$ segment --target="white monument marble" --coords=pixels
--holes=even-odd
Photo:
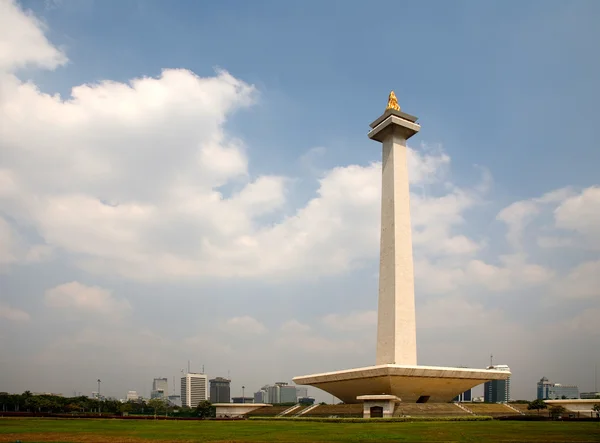
[[[417,366],[416,330],[409,183],[408,178],[406,141],[420,130],[417,118],[401,111],[398,105],[395,94],[391,91],[386,111],[370,125],[369,138],[382,143],[382,191],[379,290],[376,366],[296,377],[292,380],[297,384],[315,386],[337,397],[346,403],[357,403],[357,397],[368,395],[394,395],[405,401],[422,402],[431,401],[444,402],[451,401],[454,397],[472,387],[492,379],[508,379],[510,372],[492,370]]]

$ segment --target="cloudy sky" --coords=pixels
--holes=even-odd
[[[148,396],[153,376],[175,377],[190,359],[193,371],[204,367],[209,376],[231,376],[235,395],[299,375],[370,365],[375,360],[381,147],[367,138],[368,124],[383,112],[389,90],[395,89],[403,110],[419,117],[423,129],[412,141],[409,161],[415,266],[419,364],[484,367],[490,359],[513,368],[513,398],[533,398],[538,378],[579,385],[583,391],[594,389],[594,365],[600,362],[600,191],[598,22],[600,2],[521,1],[518,8],[499,2],[389,2],[372,9],[367,2],[185,1],[0,0],[0,391],[92,392],[99,377],[105,394],[123,397],[130,388]],[[321,400],[329,397],[313,388],[311,392]]]

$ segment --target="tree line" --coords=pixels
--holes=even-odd
[[[29,390],[21,394],[0,393],[0,412],[60,413],[83,414],[94,413],[144,415],[165,415],[179,417],[209,417],[214,416],[214,407],[208,402],[201,402],[197,408],[181,407],[174,406],[168,402],[159,398],[147,400],[131,400],[124,403],[118,400],[108,399],[100,400],[83,396],[67,397],[52,395],[34,395]]]

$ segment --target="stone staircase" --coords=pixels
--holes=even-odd
[[[294,417],[298,417],[303,415],[311,411],[319,406],[319,404],[315,404],[303,409],[296,414],[295,413]]]
[[[301,407],[301,403],[300,405],[299,403],[292,406],[287,409],[276,415],[276,417],[282,417],[290,414],[295,411]]]
[[[462,404],[458,402],[454,402],[455,405],[464,411],[472,415],[475,415],[474,412]]]
[[[525,413],[518,409],[507,403],[504,404],[504,405],[509,408],[515,411],[521,415],[525,415]]]

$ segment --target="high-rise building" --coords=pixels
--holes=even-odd
[[[286,384],[279,384],[279,403],[297,403],[297,392],[295,386],[291,386]]]
[[[296,387],[296,391],[298,399],[299,398],[307,398],[308,396],[308,388],[306,387]]]
[[[154,378],[153,382],[151,394],[151,398],[159,398],[166,399],[168,395],[168,385],[167,378]]]
[[[230,395],[230,386],[231,380],[225,378],[219,377],[210,380],[210,401],[213,403],[230,403],[231,400]]]
[[[127,401],[137,401],[139,397],[138,392],[134,390],[132,391],[128,391],[127,395],[126,397]]]
[[[268,395],[266,389],[262,388],[262,389],[254,393],[254,403],[269,403],[268,399]]]
[[[542,400],[551,399],[580,399],[579,387],[575,385],[565,385],[558,383],[551,383],[545,376],[537,383],[537,398]]]
[[[188,373],[183,377],[181,377],[181,401],[183,406],[194,408],[202,401],[208,400],[208,378],[206,374],[192,373]]]
[[[267,385],[262,387],[260,391],[254,393],[254,403],[268,403],[272,404],[289,403],[296,403],[301,396],[298,393],[298,389],[300,389],[303,394],[307,392],[307,388],[299,388],[292,386],[285,382],[278,382],[273,385]],[[304,395],[302,397],[306,397],[309,395]]]
[[[484,388],[484,401],[491,403],[507,403],[510,399],[510,377],[505,380],[492,380],[485,383]],[[493,370],[510,372],[510,368],[506,365],[494,365],[487,368],[488,369]]]
[[[471,402],[472,400],[472,390],[470,389],[466,391],[457,396],[452,400],[455,402]]]

